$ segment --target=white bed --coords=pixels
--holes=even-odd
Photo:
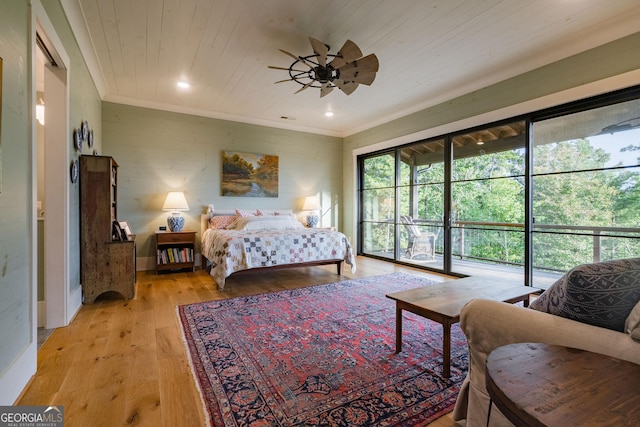
[[[201,247],[202,263],[215,281],[219,290],[224,290],[226,278],[233,274],[248,270],[286,268],[316,265],[335,264],[340,275],[342,262],[349,264],[353,273],[356,267],[354,254],[350,243],[344,234],[333,230],[309,228],[304,227],[292,214],[290,210],[258,211],[261,215],[242,217],[237,216],[235,212],[214,212],[212,224],[210,215],[201,215]],[[231,218],[222,218],[235,216],[235,222],[227,225]]]

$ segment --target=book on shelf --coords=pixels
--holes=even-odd
[[[157,263],[161,265],[162,264],[179,263],[187,263],[194,262],[194,249],[187,247],[172,247],[174,248],[158,249],[157,254]]]

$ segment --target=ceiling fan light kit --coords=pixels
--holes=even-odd
[[[364,56],[358,46],[348,39],[337,54],[329,54],[330,46],[314,38],[309,37],[314,54],[306,56],[297,56],[280,48],[280,51],[293,58],[294,62],[287,68],[274,66],[269,66],[269,68],[288,71],[290,78],[274,82],[279,83],[293,81],[303,86],[294,93],[298,93],[310,87],[319,88],[321,97],[330,93],[336,86],[348,96],[361,84],[371,85],[375,79],[376,73],[379,68],[379,63],[375,53]]]

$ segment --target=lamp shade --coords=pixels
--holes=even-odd
[[[189,207],[183,192],[169,192],[167,196],[162,209],[166,211],[188,211]]]
[[[181,231],[184,225],[185,219],[179,213],[179,211],[185,211],[189,210],[189,207],[183,192],[169,192],[163,206],[163,210],[168,211],[172,211],[172,215],[167,218],[167,221],[170,231],[175,232]]]
[[[303,208],[302,206],[303,211],[309,211],[309,212],[306,218],[306,225],[309,227],[317,227],[319,220],[319,216],[317,211],[321,208],[320,203],[318,196],[309,196],[304,199]]]
[[[302,209],[303,210],[307,211],[308,210],[319,210],[321,208],[318,196],[309,196],[305,198]]]

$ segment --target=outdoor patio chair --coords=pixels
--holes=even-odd
[[[408,245],[406,249],[405,254],[408,258],[412,259],[418,255],[425,255],[431,261],[435,260],[435,246],[436,234],[429,232],[421,232],[418,226],[414,223],[412,218],[408,216],[401,216],[400,219],[408,234]]]

